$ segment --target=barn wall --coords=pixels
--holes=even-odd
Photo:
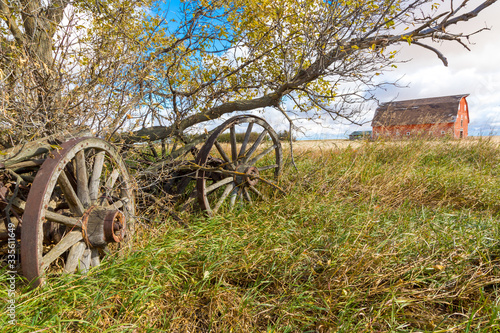
[[[436,137],[453,136],[456,130],[455,126],[457,122],[453,123],[429,124],[404,125],[392,126],[379,126],[373,127],[373,137],[374,139],[386,137],[396,139],[401,139],[415,137]],[[459,126],[461,124],[458,122]]]
[[[454,124],[454,137],[456,138],[460,138],[460,132],[462,132],[462,138],[466,138],[468,135],[468,125],[470,120],[469,118],[468,105],[466,100],[465,97],[461,99],[457,115],[457,119],[455,123]]]

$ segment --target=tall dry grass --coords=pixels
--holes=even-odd
[[[4,330],[22,332],[280,332],[491,332],[499,330],[500,265],[499,188],[499,147],[494,142],[482,141],[466,145],[455,141],[413,141],[402,143],[366,143],[355,149],[305,150],[295,156],[299,171],[287,166],[281,182],[288,192],[250,207],[246,206],[212,218],[197,214],[190,215],[184,228],[166,218],[161,225],[145,225],[137,236],[135,249],[123,257],[112,257],[85,276],[74,275],[52,280],[44,287],[29,292],[20,280],[18,286],[18,326],[9,328],[3,315],[0,322]],[[0,296],[4,300],[7,283],[3,274],[0,280]]]

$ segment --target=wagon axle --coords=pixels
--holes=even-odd
[[[258,169],[253,166],[241,165],[236,168],[236,171],[241,173],[243,175],[236,175],[234,176],[234,180],[237,186],[253,186],[257,185],[258,181],[259,173]]]
[[[119,243],[125,238],[126,232],[126,227],[125,216],[118,210],[95,206],[91,206],[84,214],[82,220],[82,232],[84,241],[91,247],[103,247],[110,243]]]

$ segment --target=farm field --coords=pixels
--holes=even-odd
[[[16,327],[9,326],[7,316],[1,315],[0,326],[6,332],[361,332],[486,332],[500,331],[500,139],[473,139],[462,141],[353,142],[345,140],[294,142],[296,169],[290,164],[289,144],[283,143],[286,167],[279,184],[288,194],[268,193],[269,199],[208,218],[200,213],[178,213],[181,221],[172,219],[167,212],[151,223],[141,219],[133,249],[109,258],[86,275],[71,275],[49,280],[44,287],[30,291],[22,280],[17,280]],[[4,268],[0,277],[0,299],[7,299],[8,283]],[[2,314],[6,313],[6,304],[1,303]]]
[[[298,150],[319,149],[343,149],[349,147],[356,148],[364,145],[364,140],[356,140],[352,141],[347,139],[331,139],[329,140],[304,140],[294,141],[293,144],[294,150]],[[467,144],[474,143],[480,140],[485,140],[494,143],[500,143],[500,136],[476,137],[471,136],[466,139],[462,141],[462,144],[466,143]],[[392,144],[400,144],[406,141],[396,141]],[[387,145],[390,142],[386,142]]]

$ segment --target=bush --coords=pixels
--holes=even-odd
[[[284,130],[279,132],[278,133],[278,138],[282,141],[290,141],[290,132],[288,130]],[[292,141],[296,141],[296,137],[292,135]]]

